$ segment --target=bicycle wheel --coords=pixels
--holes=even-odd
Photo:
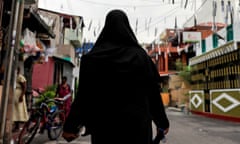
[[[48,138],[51,140],[55,140],[59,137],[62,132],[63,126],[65,119],[65,111],[63,110],[58,110],[56,111],[52,114],[48,120]]]
[[[33,139],[35,136],[40,125],[41,119],[40,115],[32,115],[29,120],[25,123],[19,135],[18,140],[18,144],[30,144]]]

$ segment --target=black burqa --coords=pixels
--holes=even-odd
[[[124,12],[120,10],[112,10],[106,17],[105,25],[92,50],[82,57],[81,61],[79,83],[78,93],[72,105],[70,113],[64,126],[64,131],[68,132],[77,133],[79,129],[79,126],[85,126],[91,134],[92,140],[92,144],[150,144],[152,137],[152,120],[154,120],[158,127],[160,127],[164,129],[169,127],[169,122],[165,112],[163,104],[160,96],[159,85],[158,85],[160,77],[152,61],[143,48],[139,45],[135,36],[129,24],[128,18]]]

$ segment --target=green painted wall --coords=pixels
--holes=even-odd
[[[240,117],[240,104],[239,104],[235,107],[225,112],[222,110],[217,106],[213,103],[213,100],[222,95],[227,95],[225,96],[230,97],[234,99],[235,101],[236,99],[236,103],[239,103],[240,101],[240,91],[238,90],[234,91],[226,91],[212,92],[211,97],[211,101],[212,113],[220,115],[235,117]],[[217,103],[221,105],[222,107],[226,108],[234,103],[234,101],[232,101],[227,98],[224,98],[224,97],[217,102]]]
[[[204,94],[200,92],[192,92],[190,95],[190,104],[191,110],[196,111],[203,112],[204,108]],[[193,99],[193,102],[197,103],[198,101],[199,100],[193,97],[196,95],[201,99],[201,104],[197,107],[195,107],[193,103],[191,102]]]

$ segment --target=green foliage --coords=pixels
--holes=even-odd
[[[180,76],[185,80],[190,83],[191,81],[191,76],[190,78],[191,72],[187,70],[184,70],[179,72],[179,76]]]
[[[168,89],[169,88],[163,87],[162,90],[163,93],[168,93],[169,92]]]
[[[56,93],[54,92],[56,91],[45,91],[43,94],[44,96],[51,99],[54,98]]]
[[[38,97],[35,104],[37,108],[38,107],[39,107],[42,102],[46,99],[51,99],[55,98],[57,85],[50,85],[52,86],[47,86],[44,91],[39,97],[39,99]],[[52,102],[49,102],[48,105],[50,107],[56,105]]]
[[[177,59],[176,62],[176,70],[180,73],[178,75],[188,82],[191,83],[191,68],[192,67],[188,66],[180,61],[180,59]]]

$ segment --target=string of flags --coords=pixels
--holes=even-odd
[[[137,34],[138,22],[138,17],[136,20],[135,33]]]
[[[147,33],[148,37],[150,34],[150,29],[153,28],[153,34],[151,34],[155,37],[157,36],[158,28],[157,29],[156,25],[154,29],[151,25],[153,25],[153,21],[151,20],[155,20],[150,17],[149,18],[145,18],[145,24],[144,28]],[[94,37],[96,37],[99,33],[101,29],[101,27],[100,20],[97,25],[98,26],[94,26],[93,24],[93,20],[92,18],[89,22],[88,27],[88,31],[91,31],[92,32]],[[139,32],[139,27],[142,27],[139,25],[140,20],[141,19],[137,18],[135,23],[135,27],[134,30],[137,35]],[[180,4],[180,8],[181,7],[187,8],[189,1],[190,0],[181,0]],[[168,0],[168,4],[177,4],[175,0]],[[165,16],[162,22],[164,23],[162,24],[166,24],[167,18],[169,17]],[[194,5],[196,4],[196,0],[192,0],[191,2],[193,6]],[[134,10],[135,12],[137,8],[137,6],[133,6]],[[162,2],[166,2],[163,0],[162,0]]]

